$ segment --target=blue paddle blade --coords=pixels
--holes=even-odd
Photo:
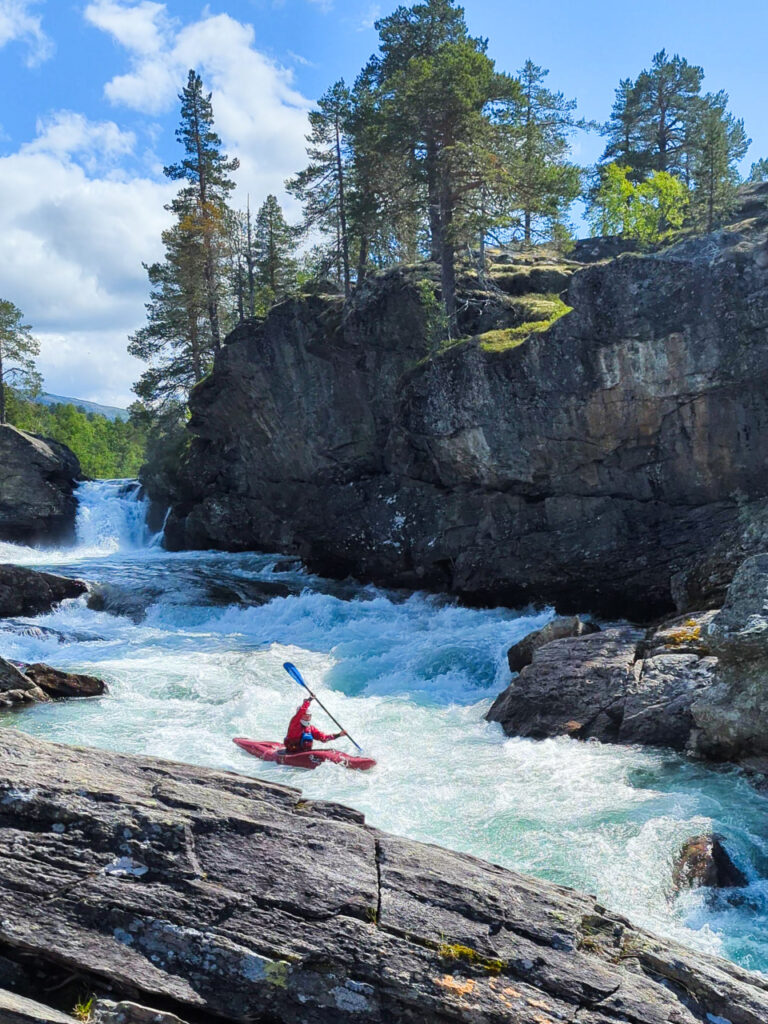
[[[303,679],[299,671],[292,663],[287,662],[283,664],[284,668],[298,684],[306,689],[307,685]]]

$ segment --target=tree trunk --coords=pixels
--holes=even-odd
[[[250,210],[250,202],[248,196],[247,207],[247,252],[246,256],[248,280],[248,309],[250,318],[255,315],[255,285],[252,234],[252,228]]]
[[[452,233],[453,210],[451,200],[446,189],[442,189],[440,208],[441,214],[439,236],[441,276],[441,284],[444,306],[447,319],[447,333],[449,339],[455,336],[456,296],[455,264],[454,260],[455,254]]]
[[[216,353],[221,348],[218,312],[218,304],[216,296],[215,264],[213,254],[212,236],[213,222],[207,207],[207,185],[200,133],[200,122],[196,102],[194,110],[194,133],[197,159],[198,181],[198,192],[200,204],[200,213],[203,231],[204,253],[204,278],[206,286],[207,306],[213,348]]]
[[[442,224],[440,195],[438,177],[438,159],[434,143],[431,139],[428,139],[425,163],[427,182],[427,199],[430,236],[430,259],[435,262],[440,262],[442,257],[441,252]]]
[[[531,211],[527,208],[524,212],[524,243],[527,248],[531,247],[532,237],[532,228],[531,226],[532,222]]]
[[[4,372],[2,354],[2,348],[0,345],[0,424],[6,424],[6,401]]]
[[[369,246],[369,240],[367,234],[363,234],[360,239],[360,245],[358,257],[356,280],[358,285],[365,279],[367,270],[367,265]]]
[[[349,248],[346,219],[345,198],[343,167],[341,151],[341,137],[338,119],[335,126],[336,134],[336,165],[338,182],[339,204],[339,222],[341,234],[341,243],[343,267],[343,277],[345,297],[350,295],[350,275]]]

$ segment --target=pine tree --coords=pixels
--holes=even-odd
[[[638,126],[643,138],[633,159],[633,167],[644,175],[656,170],[684,176],[687,155],[692,138],[689,128],[696,116],[698,99],[704,74],[702,67],[691,65],[677,54],[670,58],[664,49],[653,56],[650,69],[642,70],[633,89],[633,107],[637,112]]]
[[[469,36],[462,9],[448,0],[427,0],[410,8],[401,7],[377,23],[380,39],[380,53],[372,58],[364,72],[375,99],[375,112],[381,122],[379,153],[397,156],[409,183],[424,197],[430,256],[440,263],[442,295],[450,334],[455,317],[455,252],[468,225],[462,211],[472,194],[483,186],[493,161],[491,111],[494,105],[512,101],[516,94],[516,85],[510,77],[498,73],[486,52],[487,41]]]
[[[240,166],[237,159],[229,160],[221,151],[221,140],[214,130],[214,121],[210,93],[204,94],[202,79],[194,70],[189,70],[187,83],[179,95],[181,103],[181,120],[175,136],[184,148],[185,156],[179,163],[165,167],[164,172],[171,180],[183,180],[187,182],[170,205],[185,230],[198,232],[202,241],[207,313],[214,350],[218,352],[221,342],[219,308],[222,286],[222,257],[225,246],[227,198],[235,185],[229,174]]]
[[[145,265],[151,285],[150,301],[146,304],[147,323],[130,337],[128,351],[134,356],[151,364],[133,388],[141,400],[156,409],[185,403],[190,390],[209,371],[215,351],[208,314],[208,292],[205,274],[205,253],[203,239],[198,231],[178,224],[162,233],[166,259],[150,266]]]
[[[34,358],[39,354],[40,348],[39,342],[32,334],[31,325],[24,323],[23,313],[10,300],[0,300],[0,424],[6,423],[6,389],[13,387],[33,394],[40,390],[41,378],[35,367]]]
[[[567,159],[569,148],[569,136],[578,128],[587,126],[575,117],[576,101],[566,99],[561,92],[551,92],[542,84],[549,72],[528,60],[520,70],[521,101],[516,106],[506,151],[509,165],[513,207],[521,212],[523,236],[526,245],[530,245],[536,233],[536,223],[543,220],[548,224],[550,235],[552,225],[561,222],[568,208],[579,195],[581,188],[581,170]]]
[[[351,92],[340,79],[318,100],[318,109],[309,113],[311,132],[306,136],[309,165],[286,183],[287,190],[304,203],[305,228],[309,230],[316,228],[330,237],[337,278],[348,296],[351,285],[348,197],[350,189],[350,164],[348,132],[352,101]]]
[[[747,180],[750,183],[759,183],[768,181],[768,159],[761,158],[757,161],[752,163]]]
[[[692,179],[694,187],[693,213],[697,222],[711,231],[733,207],[736,197],[736,189],[740,179],[735,163],[745,155],[750,143],[745,131],[743,120],[737,120],[727,111],[728,97],[725,92],[703,97],[697,121],[696,146],[692,156]]]
[[[614,163],[627,167],[637,166],[639,153],[643,147],[643,128],[640,115],[639,95],[632,80],[628,78],[621,80],[615,92],[615,99],[609,120],[602,128],[602,133],[608,140],[601,162]]]
[[[270,193],[257,213],[254,232],[255,271],[257,291],[264,311],[274,303],[282,300],[295,289],[297,266],[295,256],[296,231],[286,221],[277,198]]]

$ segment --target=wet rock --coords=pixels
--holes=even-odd
[[[763,547],[768,519],[768,489],[764,458],[768,437],[768,260],[768,217],[764,214],[653,254],[632,254],[590,265],[570,276],[566,301],[574,310],[517,346],[487,348],[472,338],[435,352],[418,282],[432,271],[403,268],[371,277],[347,302],[315,296],[278,305],[264,323],[239,326],[217,356],[213,372],[191,396],[192,443],[176,482],[166,536],[170,547],[279,550],[300,555],[312,571],[399,586],[447,590],[472,602],[517,605],[547,601],[563,612],[588,611],[645,622],[676,611],[717,606],[740,560]]]
[[[69,1015],[22,996],[0,989],[0,1023],[5,1024],[77,1024],[76,1019]]]
[[[619,743],[661,746],[682,750],[692,746],[696,732],[692,704],[714,685],[717,662],[702,636],[713,616],[710,613],[676,619],[648,631],[629,627],[611,628],[595,634],[548,642],[534,651],[532,661],[496,700],[486,716],[489,721],[498,721],[507,734],[540,738],[561,735]]]
[[[87,600],[87,605],[91,610],[108,612],[113,615],[126,617],[137,624],[143,621],[146,616],[147,609],[163,591],[158,587],[143,587],[139,590],[117,584],[105,583],[98,583],[91,586]]]
[[[10,707],[38,701],[43,702],[48,700],[46,693],[37,686],[18,666],[0,657],[0,710]]]
[[[103,694],[106,690],[106,685],[102,680],[92,676],[66,672],[41,663],[18,666],[0,657],[0,708],[32,702],[45,702],[50,699],[77,697],[88,697]]]
[[[518,672],[531,662],[535,650],[554,640],[591,634],[599,631],[599,626],[591,622],[584,620],[577,616],[556,618],[540,629],[529,634],[509,649],[508,654],[508,661],[511,673]]]
[[[42,663],[26,664],[23,670],[28,679],[52,698],[91,697],[104,694],[107,688],[103,680],[90,675],[63,671]]]
[[[73,494],[75,484],[82,474],[77,458],[66,446],[58,442],[22,431],[6,424],[0,426],[0,539],[25,544],[62,542],[73,539],[76,508],[76,500]]]
[[[715,833],[710,833],[693,837],[685,841],[675,861],[673,868],[673,886],[676,891],[686,888],[702,887],[719,888],[744,887],[748,882],[746,876],[734,863],[725,846],[723,837]]]
[[[267,1020],[275,1024],[410,1024],[414,1021],[541,1024],[542,1020],[582,1021],[589,1006],[601,1024],[696,1024],[725,1014],[735,1024],[758,1024],[768,1018],[768,982],[727,962],[651,936],[600,907],[592,897],[439,848],[391,836],[368,827],[359,813],[338,805],[302,800],[298,790],[198,767],[50,744],[12,730],[0,730],[0,947],[7,958],[35,957],[38,969],[66,966],[96,989],[109,984],[113,1001],[162,1008],[184,1020]],[[140,877],[108,874],[104,868],[124,856],[148,868]]]
[[[50,612],[54,606],[66,599],[79,597],[87,591],[87,584],[83,581],[17,566],[4,564],[0,568],[0,618],[22,616],[32,616]]]

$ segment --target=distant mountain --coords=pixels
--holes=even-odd
[[[127,410],[116,407],[107,406],[75,398],[45,393],[35,397],[35,401],[45,405],[51,406],[59,404],[70,404],[89,413],[99,414],[110,420],[126,420],[130,417]]]

